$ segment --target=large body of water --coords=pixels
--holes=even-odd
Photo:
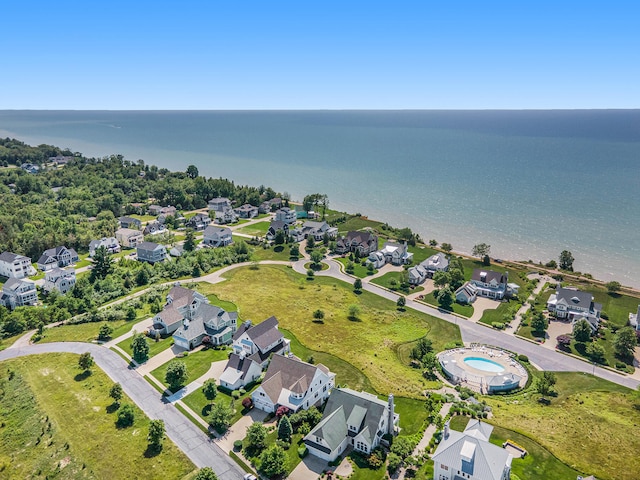
[[[202,175],[232,178],[236,183],[272,186],[275,190],[289,192],[294,200],[314,192],[327,193],[332,208],[360,213],[396,226],[409,226],[423,237],[451,243],[457,251],[469,252],[475,243],[490,243],[492,256],[520,260],[548,261],[567,248],[577,258],[573,267],[607,281],[613,279],[628,285],[640,287],[640,110],[603,111],[396,111],[222,112],[0,111],[0,136],[12,136],[32,144],[49,143],[97,157],[117,153],[176,171],[195,163]]]

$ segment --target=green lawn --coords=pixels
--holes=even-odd
[[[182,479],[196,468],[188,459],[169,439],[165,439],[162,451],[156,455],[146,454],[149,419],[135,406],[135,425],[121,429],[115,427],[116,414],[108,393],[113,383],[101,370],[94,366],[89,377],[82,376],[77,366],[78,355],[64,354],[48,354],[5,361],[0,375],[8,387],[0,397],[0,408],[2,423],[0,430],[0,478],[67,478],[152,479],[160,477]],[[125,396],[121,403],[133,403]],[[8,370],[15,372],[10,380]]]
[[[362,266],[360,262],[354,261],[354,270],[352,274],[359,278],[363,278],[372,275],[378,272],[375,268],[372,272],[369,272],[368,267]],[[349,261],[350,261],[348,257],[335,257],[333,258],[343,265],[343,270],[346,274],[346,267]]]
[[[63,342],[92,342],[97,340],[100,327],[106,323],[114,329],[114,333],[112,334],[112,338],[116,338],[130,329],[136,323],[123,320],[119,320],[108,322],[95,322],[69,325],[65,325],[44,329],[43,337],[38,343]]]
[[[132,214],[128,216],[139,220],[143,223],[144,226],[145,222],[149,222],[157,219],[157,217],[156,216],[148,215],[144,215]]]
[[[89,258],[88,253],[84,254],[80,254],[79,257],[79,261],[73,266],[77,269],[85,267],[90,265],[93,263],[91,258]]]
[[[372,228],[376,230],[380,231],[383,224],[382,222],[371,220],[366,217],[353,217],[343,223],[337,224],[340,234],[346,233],[349,231],[354,231],[361,230],[365,228]]]
[[[493,408],[494,416],[490,423],[506,428],[512,429],[536,442],[565,464],[578,471],[594,475],[601,480],[636,480],[635,472],[640,471],[640,457],[636,454],[640,449],[640,437],[635,433],[640,422],[640,409],[635,407],[631,391],[626,388],[586,374],[569,372],[556,372],[558,397],[552,397],[551,405],[545,406],[537,401],[539,395],[532,392],[509,397],[483,397]],[[525,475],[520,478],[545,478],[541,477],[529,477]],[[539,372],[533,372],[534,376],[540,376]],[[546,478],[565,478],[550,476]],[[620,470],[619,465],[626,465]],[[575,476],[567,478],[574,480]]]
[[[423,431],[427,426],[427,416],[425,407],[425,403],[421,398],[420,400],[403,397],[395,397],[394,400],[395,408],[395,412],[400,415],[399,425],[401,429],[400,435],[412,435]],[[387,398],[380,398],[383,400],[387,400]]]
[[[436,253],[440,252],[439,251],[428,246],[420,245],[410,246],[408,248],[409,252],[413,253],[413,265],[417,265]]]
[[[312,282],[285,266],[261,265],[258,271],[247,267],[236,269],[225,274],[228,281],[214,285],[213,289],[219,297],[234,302],[239,308],[244,318],[262,319],[272,315],[277,317],[282,328],[289,330],[309,349],[329,353],[349,363],[367,375],[374,389],[381,393],[393,393],[401,396],[418,397],[427,384],[419,372],[402,363],[397,355],[397,346],[413,341],[427,334],[438,352],[447,342],[460,340],[459,330],[457,326],[410,309],[400,313],[396,308],[395,303],[365,291],[358,295],[354,294],[352,285],[327,277],[316,277]],[[313,311],[321,308],[325,314],[323,322],[313,322]],[[349,318],[350,305],[357,305],[360,311],[356,318]]]
[[[9,347],[24,334],[24,332],[13,336],[4,338],[0,338],[0,351],[5,349]]]
[[[261,246],[257,246],[253,247],[253,251],[251,259],[254,261],[272,260],[289,261],[291,256],[289,255],[290,249],[290,245],[277,245],[277,246],[266,248],[266,249]]]
[[[507,440],[511,440],[523,447],[527,450],[527,454],[524,459],[518,459],[514,458],[512,464],[512,471],[522,479],[533,480],[546,480],[550,479],[559,480],[575,480],[580,473],[563,463],[555,457],[546,449],[531,439],[512,430],[496,426],[493,431],[490,440],[494,444],[500,446]],[[456,416],[451,419],[451,429],[459,431],[464,430],[469,419],[468,417]]]
[[[508,320],[504,317],[512,310],[517,311],[521,305],[520,303],[513,300],[505,301],[499,303],[497,308],[489,310],[485,310],[482,317],[478,322],[484,323],[490,325],[494,322],[504,323]]]
[[[285,451],[286,459],[286,473],[287,475],[293,471],[297,465],[301,462],[301,458],[297,455],[297,450],[302,441],[303,435],[299,434],[293,434],[291,437],[291,446]],[[277,429],[267,434],[265,441],[267,448],[275,443],[277,439]],[[247,459],[259,469],[259,454],[258,456]]]
[[[208,421],[208,418],[212,404],[206,399],[201,387],[182,399],[182,401],[201,417],[203,420]],[[233,400],[233,407],[234,413],[231,420],[232,425],[238,421],[241,417],[247,413],[242,406],[243,399],[250,397],[253,392],[260,385],[256,384],[248,391],[238,399],[234,400],[231,395],[219,390],[218,395],[213,403],[224,402],[231,404]]]
[[[452,305],[451,310],[456,313],[465,317],[470,318],[473,314],[474,310],[472,305],[460,304],[455,301]],[[433,292],[425,295],[422,301],[438,308],[441,308],[438,303]],[[486,315],[486,311],[483,317]]]
[[[240,228],[236,230],[236,232],[253,236],[258,236],[262,237],[262,236],[266,235],[270,225],[270,221],[262,221],[264,222],[259,222],[249,225]]]
[[[172,337],[161,338],[159,341],[155,341],[153,338],[145,337],[149,345],[149,359],[156,355],[171,347],[173,343]],[[119,347],[127,353],[132,357],[133,353],[131,347],[133,336],[118,343],[117,346]]]
[[[190,353],[187,357],[178,358],[187,365],[188,379],[185,385],[197,379],[206,373],[211,366],[212,362],[227,360],[229,351],[228,349],[217,350],[213,349],[208,349]],[[151,372],[153,376],[168,388],[168,385],[165,381],[165,376],[169,361]]]

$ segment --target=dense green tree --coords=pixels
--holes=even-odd
[[[362,280],[358,278],[354,281],[353,287],[355,292],[360,292],[362,289]]]
[[[260,456],[260,470],[269,478],[284,474],[286,471],[287,458],[284,449],[278,445],[274,444],[262,452]]]
[[[188,252],[194,251],[196,247],[195,234],[194,230],[191,228],[187,228],[185,234],[185,240],[183,246],[184,250]]]
[[[592,361],[603,364],[606,352],[604,348],[601,344],[594,342],[587,344],[586,351],[587,355],[591,358]]]
[[[109,394],[109,396],[113,399],[116,404],[120,404],[119,403],[123,395],[123,391],[121,386],[119,383],[115,383],[111,388]]]
[[[93,366],[94,362],[92,355],[88,352],[86,352],[79,355],[78,362],[79,368],[84,371],[90,371],[91,367]]]
[[[449,253],[452,251],[452,245],[449,243],[442,243],[441,246],[441,248],[444,252]]]
[[[133,354],[133,358],[137,363],[141,363],[145,362],[148,358],[149,352],[149,345],[144,335],[140,333],[138,333],[133,336],[130,346],[132,350]]]
[[[387,468],[389,472],[393,474],[399,468],[402,463],[402,458],[398,455],[392,451],[387,456]],[[395,441],[394,444],[395,446]]]
[[[622,286],[619,281],[611,281],[606,284],[606,287],[609,293],[616,293],[620,291]]]
[[[113,259],[104,246],[101,246],[95,250],[93,258],[93,267],[91,271],[90,277],[92,282],[98,279],[103,279],[107,277],[113,270]]]
[[[185,362],[181,360],[174,360],[169,361],[165,375],[165,380],[171,390],[175,392],[180,388],[185,385],[188,379],[188,373],[187,366]]]
[[[274,242],[277,245],[281,245],[285,243],[286,237],[284,232],[282,229],[278,229],[275,233]]]
[[[582,343],[586,342],[590,340],[592,331],[588,321],[582,319],[575,323],[573,329],[573,336],[576,341]]]
[[[135,411],[132,405],[128,404],[124,404],[120,409],[118,413],[117,421],[117,425],[122,428],[130,426],[134,424],[135,418]]]
[[[218,480],[218,478],[215,473],[211,468],[212,467],[204,467],[199,470],[198,471],[193,479],[194,480]]]
[[[217,396],[218,390],[215,379],[207,379],[204,383],[202,389],[206,399],[210,402],[213,402]]]
[[[633,327],[624,327],[618,331],[614,337],[613,344],[616,355],[622,358],[633,358],[634,353],[637,345],[637,338],[635,330]]]
[[[439,306],[445,309],[450,309],[453,302],[455,298],[451,289],[447,286],[439,290],[437,295],[437,299]]]
[[[289,419],[287,415],[282,416],[278,424],[278,438],[288,443],[290,443],[293,430]]]
[[[306,243],[306,250],[308,251],[312,251],[315,247],[315,240],[313,236],[311,235],[310,234],[307,238]]]
[[[223,401],[218,402],[213,404],[209,416],[209,424],[214,428],[219,431],[225,431],[230,425],[230,423],[233,413],[230,407],[227,403]]]
[[[489,245],[485,243],[481,243],[473,246],[472,253],[472,255],[481,258],[490,255],[490,249],[491,249],[490,245]]]
[[[537,380],[536,385],[536,390],[540,395],[544,396],[548,396],[552,390],[553,387],[556,383],[556,376],[553,372],[545,371],[542,377]]]
[[[247,444],[247,448],[255,450],[262,450],[266,445],[266,437],[268,432],[266,427],[260,422],[253,422],[248,428],[246,434]]]
[[[406,305],[406,298],[403,296],[401,296],[397,298],[396,304],[398,309],[404,309],[404,308]]]
[[[319,267],[323,258],[323,255],[321,251],[317,250],[313,250],[310,255],[310,258],[312,262],[315,267]]]
[[[187,168],[186,172],[188,177],[192,179],[194,179],[198,177],[199,176],[199,172],[197,167],[194,165],[189,165]]]
[[[325,314],[323,310],[319,309],[318,309],[314,311],[313,315],[314,319],[319,320],[325,319],[324,318]]]
[[[451,283],[451,277],[449,273],[447,272],[442,271],[438,271],[434,273],[433,278],[433,282],[435,287],[440,288],[445,286]]]
[[[295,259],[299,258],[300,254],[299,245],[296,243],[295,243],[291,245],[290,250],[290,257]]]
[[[544,315],[540,312],[535,312],[531,320],[531,327],[533,331],[542,334],[546,330],[548,326],[548,322]]]
[[[349,318],[353,320],[357,320],[359,316],[361,311],[359,306],[356,304],[351,304],[349,307],[348,314]]]
[[[104,341],[108,340],[113,332],[113,328],[108,324],[104,323],[106,324],[101,325],[100,330],[99,328],[98,340],[103,341]]]
[[[559,257],[559,268],[563,270],[573,271],[573,266],[574,258],[571,252],[567,250],[563,250]]]
[[[410,357],[415,360],[421,360],[424,355],[433,351],[432,341],[425,337],[421,337],[418,341],[415,347],[414,346],[410,353]]]
[[[163,420],[159,419],[154,419],[149,422],[149,431],[147,439],[150,446],[156,449],[160,449],[165,436],[165,425]]]

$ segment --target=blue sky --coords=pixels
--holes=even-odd
[[[6,0],[3,4],[0,37],[0,109],[423,109],[640,108],[640,2],[543,1],[365,2],[325,1],[321,2],[211,1],[108,1],[94,2]]]

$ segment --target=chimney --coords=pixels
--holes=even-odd
[[[450,423],[450,419],[445,422],[443,430],[443,438],[444,440],[448,439],[449,435]]]
[[[389,394],[388,399],[388,428],[387,432],[391,435],[395,434],[394,433],[394,398],[393,394]]]

